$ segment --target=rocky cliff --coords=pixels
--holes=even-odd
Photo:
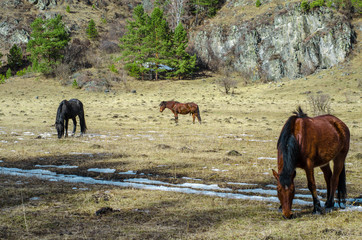
[[[200,64],[212,70],[219,70],[223,69],[233,72],[237,72],[250,79],[260,79],[269,81],[287,77],[291,79],[308,75],[319,69],[329,68],[345,60],[351,51],[353,42],[357,39],[348,18],[330,8],[322,7],[304,13],[300,7],[300,1],[278,0],[263,0],[261,6],[257,8],[254,0],[227,0],[215,17],[206,21],[203,25],[189,30],[189,46],[191,51],[197,54]],[[0,51],[4,55],[3,60],[13,44],[22,45],[24,51],[30,35],[30,24],[37,16],[44,16],[48,17],[60,13],[73,37],[85,38],[85,30],[90,18],[95,19],[102,37],[117,43],[119,37],[125,30],[125,20],[131,17],[133,7],[140,3],[141,0],[4,0],[0,2]],[[67,13],[65,9],[67,5],[71,5],[71,12]],[[101,20],[107,20],[106,24]]]
[[[355,35],[351,25],[346,17],[327,7],[323,7],[306,12],[301,11],[300,2],[271,5],[260,10],[260,14],[248,17],[246,8],[254,8],[240,0],[235,2],[230,0],[220,12],[219,16],[190,33],[190,47],[198,56],[201,63],[211,69],[224,69],[238,72],[248,78],[255,79],[261,79],[269,81],[287,77],[292,79],[308,75],[319,69],[329,68],[345,60],[352,49],[352,44],[355,40]],[[239,11],[235,10],[237,6],[241,7]]]

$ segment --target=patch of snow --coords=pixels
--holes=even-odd
[[[36,135],[34,133],[30,132],[24,132],[23,135],[27,136],[31,136]]]
[[[271,157],[258,157],[259,160],[265,160],[263,159],[268,160],[277,160],[277,158]]]
[[[64,165],[35,165],[35,167],[48,168],[59,168],[63,169],[61,168],[65,169],[74,168],[78,168],[78,166]]]
[[[241,183],[231,182],[227,182],[227,184],[234,185],[249,186],[257,185],[259,184],[247,183]]]
[[[137,173],[135,171],[129,170],[131,171],[124,172],[120,172],[117,174],[123,174],[128,175],[126,174],[130,175],[134,175]],[[144,174],[143,173],[143,175],[144,175]]]
[[[362,206],[348,206],[344,209],[340,209],[340,211],[346,212],[355,211],[362,212]]]
[[[211,170],[217,172],[226,172],[230,170],[221,170],[213,167]]]
[[[42,198],[38,197],[33,197],[28,200],[34,201],[39,200]]]
[[[98,168],[91,168],[86,171],[92,172],[107,173],[113,173],[117,170],[113,169],[107,168],[102,169]]]
[[[197,178],[183,177],[181,178],[187,180],[201,181],[202,179]]]

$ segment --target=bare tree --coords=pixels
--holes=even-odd
[[[180,22],[181,22],[184,11],[184,7],[188,0],[168,0],[167,3],[168,3],[170,18],[170,24],[172,29],[175,29]]]

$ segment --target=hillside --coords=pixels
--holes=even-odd
[[[299,1],[262,1],[260,7],[255,6],[254,1],[230,0],[218,5],[219,9],[214,17],[192,15],[192,11],[186,7],[184,19],[185,26],[189,31],[189,53],[196,53],[200,69],[204,68],[216,72],[234,73],[248,81],[276,81],[285,77],[292,79],[309,75],[317,71],[329,68],[345,61],[351,56],[358,40],[360,28],[358,14],[348,15],[328,7],[321,7],[305,12],[301,10]],[[114,58],[119,52],[118,45],[119,39],[125,32],[126,21],[132,17],[133,8],[142,1],[113,1],[109,0],[79,1],[30,1],[7,0],[1,2],[0,17],[0,51],[3,55],[2,62],[6,64],[6,55],[13,44],[20,44],[25,54],[26,44],[30,35],[30,24],[37,16],[50,17],[61,14],[67,28],[71,34],[72,40],[65,54],[65,64],[67,71],[62,68],[57,72],[67,73],[68,76],[58,75],[58,79],[64,78],[63,83],[71,84],[75,78],[82,87],[84,79],[92,76],[90,81],[97,82],[93,79],[104,79],[99,83],[93,83],[87,85],[101,85],[100,89],[108,88],[114,82],[123,81],[126,77],[121,63],[116,63],[116,67],[121,73],[117,76],[113,76],[107,73],[109,66],[114,63]],[[97,41],[88,41],[86,34],[86,29],[91,19],[95,21],[100,37]],[[0,70],[3,75],[8,68],[4,65]],[[68,75],[80,72],[69,80]],[[194,19],[199,19],[196,25]],[[69,6],[69,12],[65,9]]]

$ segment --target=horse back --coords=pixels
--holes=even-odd
[[[350,133],[348,128],[341,120],[334,116],[330,115],[325,115],[312,118],[307,117],[303,118],[298,118],[295,120],[294,131],[294,136],[299,144],[301,153],[304,158],[315,159],[314,166],[321,166],[333,159],[341,152],[348,152],[349,146]]]

